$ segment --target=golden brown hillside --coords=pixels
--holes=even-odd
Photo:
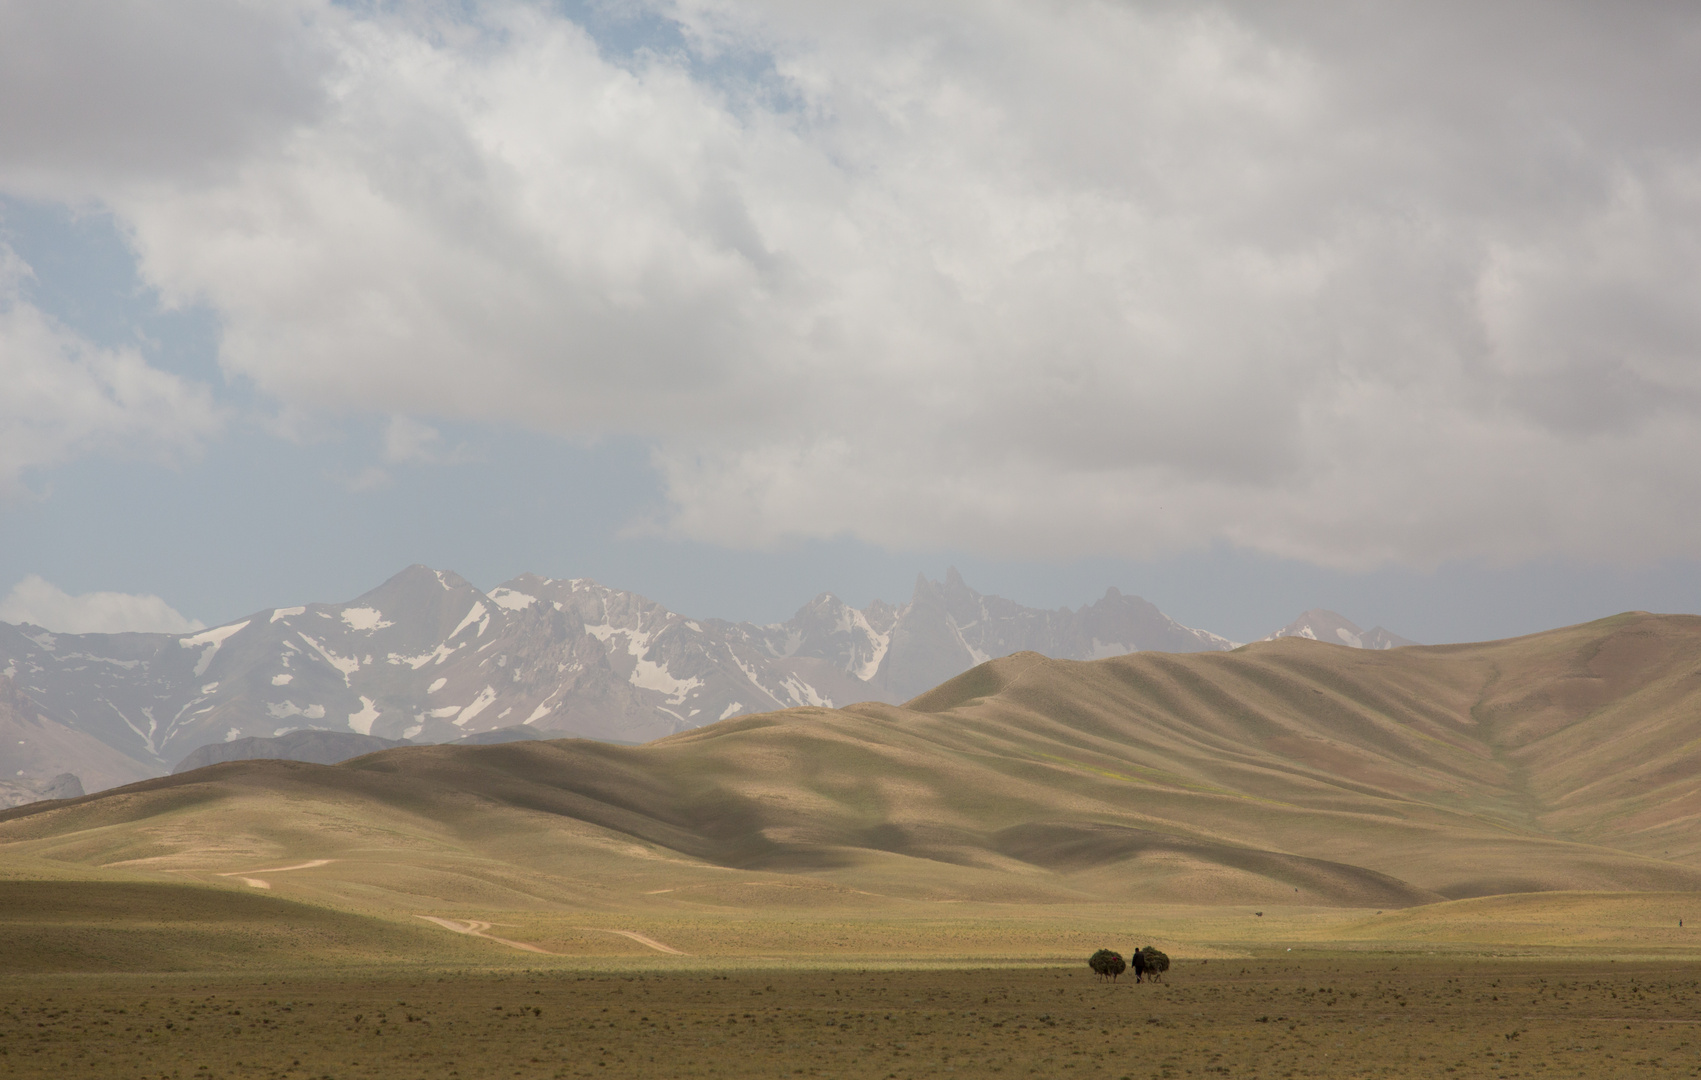
[[[1290,904],[1393,908],[1459,897],[1541,890],[1689,891],[1701,888],[1701,849],[1691,822],[1701,801],[1701,618],[1632,614],[1510,641],[1373,652],[1286,638],[1220,654],[1138,654],[1083,664],[1020,654],[984,665],[900,707],[873,704],[742,717],[636,748],[577,741],[395,749],[333,767],[269,761],[229,763],[77,800],[0,813],[0,867],[51,867],[54,875],[137,873],[206,882],[259,881],[290,896],[372,911],[406,912],[438,907],[613,909],[635,899],[703,911],[775,904],[851,906],[911,902]]]

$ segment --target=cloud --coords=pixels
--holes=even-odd
[[[1631,561],[1692,553],[1701,530],[1701,221],[1701,133],[1683,106],[1701,93],[1697,19],[1680,6],[1608,12],[1580,3],[1475,10],[1410,2],[1344,12],[1253,4],[984,3],[811,5],[693,0],[656,6],[683,41],[615,55],[579,26],[541,6],[355,8],[304,2],[272,11],[231,4],[208,35],[257,60],[247,69],[184,53],[182,86],[220,85],[229,104],[202,143],[188,113],[157,137],[189,151],[184,167],[122,148],[61,160],[40,139],[0,160],[0,186],[89,190],[127,225],[145,278],[171,303],[206,302],[224,321],[221,363],[291,410],[486,421],[583,438],[622,433],[650,440],[680,534],[740,546],[849,533],[880,544],[1030,556],[1151,555],[1220,542],[1338,567],[1567,556]],[[399,419],[385,438],[388,463],[440,459],[432,428]],[[31,113],[13,124],[45,131],[58,116]],[[66,121],[99,134],[94,108]]]
[[[381,457],[385,465],[434,465],[457,464],[472,460],[471,452],[463,445],[447,448],[438,429],[413,417],[398,415],[390,417],[383,430]],[[373,463],[352,472],[345,470],[333,470],[326,474],[351,493],[363,493],[387,487],[393,479],[390,469]]]
[[[142,632],[159,633],[186,633],[204,629],[204,623],[186,618],[157,596],[107,592],[96,592],[72,596],[37,575],[25,576],[0,602],[0,622],[28,623],[59,633],[73,634]]]
[[[135,348],[100,348],[52,319],[25,299],[19,287],[30,271],[5,244],[0,244],[0,496],[20,492],[26,471],[94,453],[147,455],[167,459],[192,451],[221,428],[222,417],[207,387],[150,366]]]
[[[431,425],[412,417],[398,415],[390,418],[384,429],[382,456],[385,461],[392,464],[458,464],[473,460],[474,454],[464,443],[451,447],[444,442],[441,432]]]
[[[351,493],[363,493],[377,490],[388,486],[392,480],[390,472],[378,466],[367,466],[351,474],[340,472],[334,472],[329,475]]]
[[[284,135],[294,123],[313,118],[319,102],[326,59],[316,52],[318,39],[306,29],[316,4],[183,0],[164,7],[141,0],[61,0],[52,4],[0,0],[0,98],[12,106],[0,112],[0,155],[12,193],[59,199],[100,198],[118,187],[139,183],[171,182],[233,166],[260,145]]]

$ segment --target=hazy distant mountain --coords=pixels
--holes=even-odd
[[[891,630],[880,645],[879,663],[868,681],[879,692],[868,696],[899,704],[986,660],[1026,650],[1061,659],[1095,659],[1137,651],[1194,652],[1233,649],[1237,644],[1215,634],[1182,626],[1142,598],[1125,596],[1113,587],[1097,602],[1074,611],[1064,608],[1049,611],[1027,608],[1000,597],[982,595],[969,588],[955,569],[950,569],[943,585],[919,576],[911,603],[897,610],[877,603],[868,609],[871,616],[893,611]]]
[[[22,691],[15,680],[5,673],[12,670],[11,666],[0,672],[0,807],[53,798],[71,797],[67,774],[76,782],[76,795],[84,789],[98,790],[147,778],[163,771],[154,765],[138,761],[48,712],[38,701]]]
[[[194,634],[65,635],[0,622],[0,674],[18,681],[36,714],[144,775],[158,775],[199,747],[316,729],[393,739],[441,743],[500,728],[529,727],[546,737],[574,735],[637,743],[736,715],[799,705],[843,705],[868,699],[899,703],[991,657],[1028,649],[1058,658],[1089,659],[1138,650],[1186,652],[1233,648],[1234,642],[1178,624],[1146,601],[1111,590],[1093,605],[1045,612],[977,593],[952,569],[942,584],[919,577],[912,600],[900,607],[878,601],[860,610],[824,593],[785,623],[766,625],[686,618],[640,596],[581,579],[551,580],[526,573],[485,594],[453,574],[413,565],[352,602],[279,608]],[[92,790],[141,777],[80,773]],[[12,740],[0,750],[0,768],[14,772]]]
[[[331,765],[370,753],[408,744],[404,741],[383,739],[347,731],[301,730],[272,738],[254,737],[238,739],[230,742],[205,744],[193,751],[171,770],[174,775],[215,764],[244,760],[289,760]]]
[[[1311,609],[1286,626],[1263,640],[1273,640],[1285,637],[1300,637],[1358,648],[1379,650],[1419,644],[1395,634],[1379,626],[1369,631],[1364,631],[1340,614],[1324,609]]]

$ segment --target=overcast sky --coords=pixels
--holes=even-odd
[[[1191,624],[1246,640],[1317,604],[1427,642],[1498,636],[1634,609],[1701,611],[1701,16],[1692,4],[861,2],[326,3],[321,0],[0,0],[0,592],[0,619],[31,612],[114,626],[216,624],[266,606],[351,598],[414,560],[458,571],[485,588],[525,569],[633,588],[692,615],[779,620],[823,589],[857,602],[906,599],[915,574],[958,565],[973,586],[1038,606],[1079,605],[1117,584]]]

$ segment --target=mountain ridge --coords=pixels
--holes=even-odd
[[[245,760],[131,785],[114,793],[0,812],[0,842],[18,857],[207,881],[248,867],[327,861],[287,883],[333,903],[419,903],[591,907],[634,904],[714,911],[766,890],[815,890],[848,903],[925,902],[1283,904],[1383,908],[1506,893],[1562,890],[1701,891],[1701,846],[1691,826],[1701,799],[1701,617],[1630,614],[1501,642],[1361,651],[1287,637],[1222,653],[1136,653],[1093,661],[1056,660],[1028,651],[989,661],[902,705],[807,706],[726,720],[631,748],[573,739],[480,746],[425,745],[382,751],[336,766]]]
[[[953,567],[939,583],[920,575],[910,602],[854,608],[822,592],[786,622],[766,625],[688,618],[643,597],[584,579],[549,579],[527,572],[484,593],[454,573],[415,564],[349,602],[270,608],[207,630],[181,634],[56,634],[38,627],[0,624],[0,673],[26,687],[39,715],[111,749],[145,772],[160,774],[201,746],[286,735],[299,729],[334,730],[393,740],[446,741],[491,729],[527,725],[549,735],[576,735],[636,744],[739,714],[803,705],[833,706],[868,700],[901,702],[990,657],[1026,648],[1082,659],[1142,649],[1181,651],[1231,648],[1235,642],[1178,624],[1146,601],[1111,588],[1094,604],[1045,612],[974,591]],[[67,758],[50,771],[81,771]],[[16,773],[6,750],[0,768]]]
[[[1397,635],[1380,626],[1365,631],[1341,615],[1327,609],[1315,608],[1307,611],[1278,631],[1261,640],[1269,641],[1284,637],[1300,637],[1364,649],[1379,650],[1417,645],[1415,641]]]

